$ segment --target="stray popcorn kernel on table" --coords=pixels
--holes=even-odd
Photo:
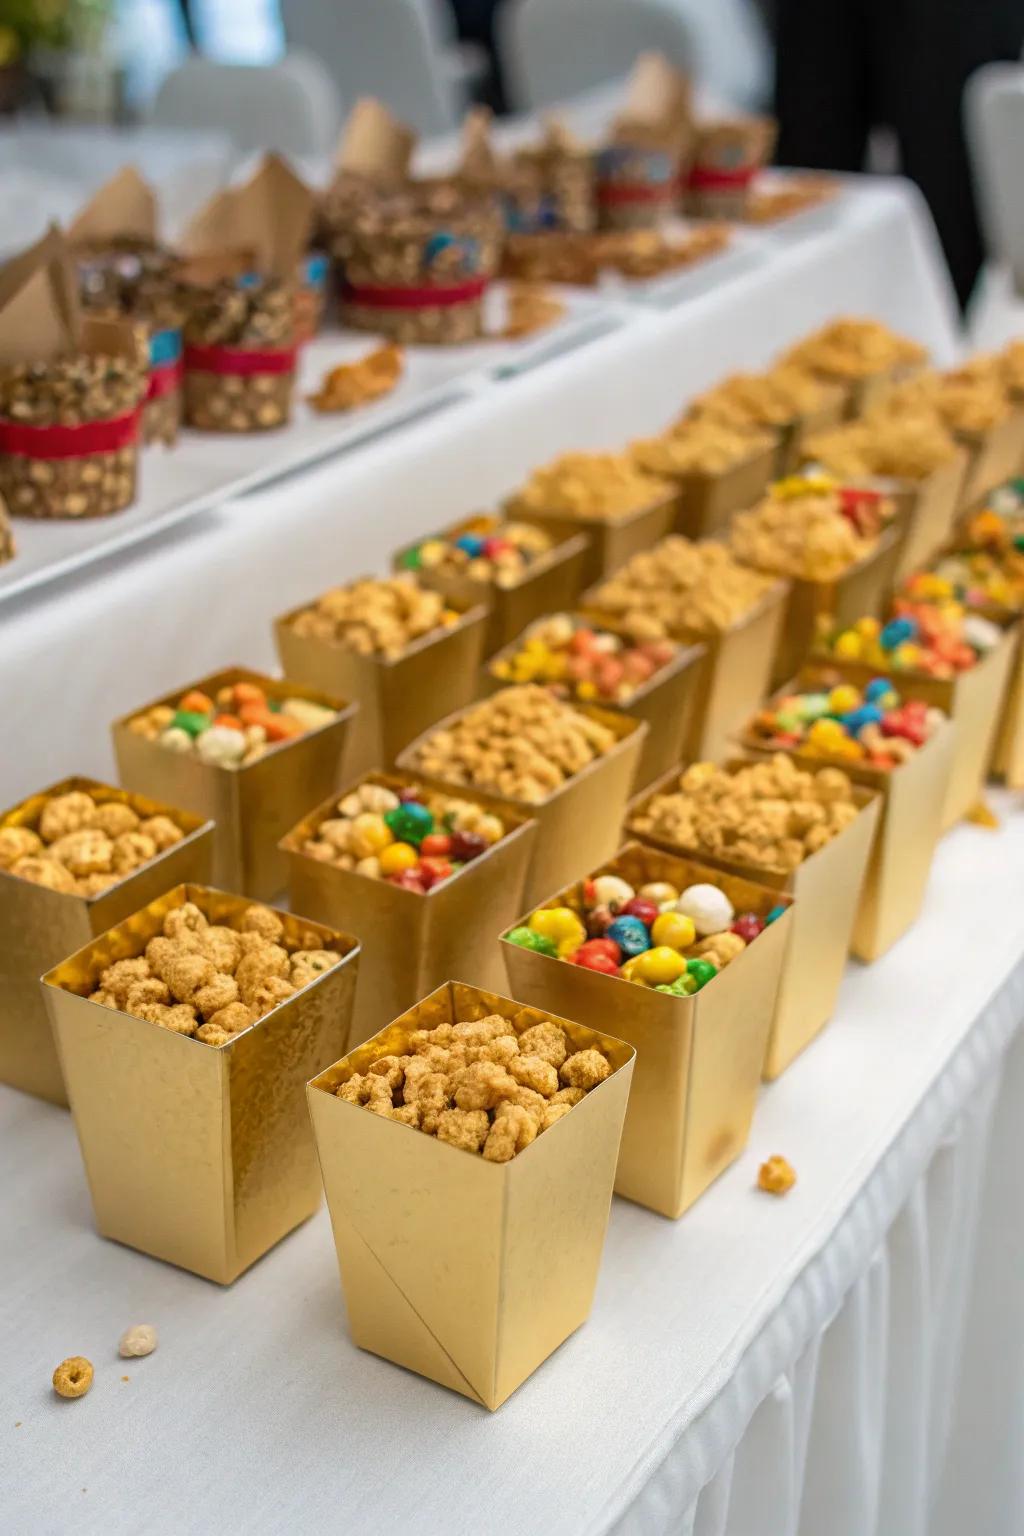
[[[0,826],[0,870],[62,893],[91,897],[101,894],[183,838],[183,830],[166,814],[142,817],[121,800],[105,800],[81,789],[50,797],[43,806],[34,827],[22,824]]]
[[[176,707],[157,704],[131,720],[127,729],[176,753],[195,757],[205,764],[231,769],[246,767],[276,747],[326,725],[337,718],[334,710],[298,697],[275,698],[257,683],[241,681],[219,688],[214,699],[199,689],[192,689],[180,698]]]
[[[413,642],[426,635],[452,628],[461,617],[439,593],[424,588],[410,571],[388,578],[366,578],[326,592],[314,603],[297,614],[290,623],[297,636],[330,642],[361,655],[376,655],[388,660],[401,656]]]
[[[385,1054],[370,1064],[365,1074],[354,1074],[335,1090],[338,1098],[496,1163],[509,1161],[565,1115],[614,1070],[602,1052],[594,1048],[573,1051],[573,1042],[553,1020],[536,1023],[531,1009],[528,1028],[500,1015],[410,1032],[403,1054]]]
[[[761,1164],[758,1173],[758,1189],[777,1196],[785,1195],[796,1182],[796,1172],[786,1159],[780,1155],[774,1155]]]
[[[236,928],[211,923],[196,905],[188,901],[165,914],[162,934],[150,939],[141,955],[118,960],[103,970],[89,1001],[129,1014],[213,1046],[221,1046],[341,961],[342,956],[333,950],[288,949],[281,918],[270,908],[253,903],[242,915]]]
[[[309,403],[320,413],[343,412],[371,402],[392,392],[400,381],[404,368],[404,350],[393,344],[384,344],[354,362],[338,365],[326,373],[316,394],[309,396]]]

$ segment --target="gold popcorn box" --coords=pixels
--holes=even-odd
[[[678,774],[674,772],[631,805],[625,829],[629,836],[757,882],[794,897],[789,935],[763,1068],[765,1080],[776,1079],[823,1028],[832,1015],[850,946],[860,898],[879,819],[879,796],[857,785],[853,792],[859,813],[853,822],[822,848],[810,856],[792,873],[749,867],[699,851],[677,847],[637,827],[636,816],[654,795],[674,787]],[[751,760],[730,757],[723,766],[734,772]]]
[[[515,495],[503,505],[508,518],[541,526],[559,541],[581,534],[586,535],[588,546],[584,556],[581,586],[588,587],[610,575],[640,551],[648,548],[674,530],[678,513],[678,496],[674,491],[645,508],[615,518],[549,512],[523,506]]]
[[[639,789],[659,777],[681,758],[693,734],[698,704],[702,694],[707,645],[697,642],[690,644],[675,642],[679,648],[675,657],[636,690],[629,699],[605,706],[647,723],[648,729],[636,773],[634,788]],[[495,670],[499,663],[511,659],[537,626],[533,625],[491,659],[486,669],[485,680],[491,693],[509,684],[510,679],[502,679]],[[626,633],[612,621],[601,626],[620,636]],[[570,615],[587,621],[585,615]]]
[[[450,604],[464,610],[480,605],[489,612],[483,645],[483,657],[490,657],[520,634],[531,622],[545,614],[572,607],[581,590],[587,538],[578,533],[560,540],[547,552],[537,557],[507,585],[472,578],[467,573],[447,574],[430,567],[419,567],[415,573],[423,585],[440,593]],[[499,534],[504,518],[487,514],[469,517],[442,530],[436,537],[450,541],[463,534]],[[426,540],[422,539],[398,552],[393,559],[393,570],[400,572],[408,568],[405,562]]]
[[[957,727],[947,721],[905,762],[891,770],[878,769],[859,762],[804,752],[798,747],[781,748],[801,767],[812,772],[826,766],[840,767],[854,783],[878,792],[881,803],[878,825],[852,935],[851,952],[866,963],[879,959],[914,922],[922,907],[934,852],[942,832],[942,815],[952,769]],[[771,756],[775,749],[749,729],[740,734],[739,743],[746,753]],[[823,686],[820,674],[809,670],[781,693]]]
[[[587,705],[573,705],[580,712],[606,726],[616,736],[616,744],[607,753],[588,764],[539,805],[494,794],[490,796],[502,815],[506,807],[520,816],[534,819],[537,829],[521,904],[527,906],[612,855],[619,843],[619,829],[636,776],[648,727],[646,723],[624,714]],[[449,728],[462,710],[436,724],[415,741],[399,756],[397,767],[404,773],[419,773],[416,754],[433,731]],[[463,787],[426,773],[420,777],[457,797],[463,793]]]
[[[968,460],[959,498],[958,513],[965,513],[992,491],[1018,474],[1024,457],[1024,406],[1016,405],[1003,420],[986,432],[973,434],[958,432],[956,436],[966,449]]]
[[[142,818],[168,814],[184,832],[181,840],[98,895],[89,897],[55,891],[0,869],[0,1082],[66,1107],[67,1096],[52,1031],[39,986],[39,975],[175,883],[209,878],[215,829],[210,820],[82,776],[73,776],[31,796],[0,815],[0,827],[34,827],[45,803],[52,797],[75,791],[86,791],[98,801],[126,804]]]
[[[345,763],[346,775],[394,765],[403,748],[441,716],[457,710],[476,697],[488,614],[479,604],[465,609],[456,624],[419,637],[396,659],[360,654],[342,644],[297,634],[293,622],[311,606],[308,602],[273,621],[276,645],[285,675],[311,688],[337,693],[358,703],[358,712],[349,733]],[[307,795],[280,832],[287,830],[311,804],[324,797],[321,793]]]
[[[1018,638],[998,731],[992,767],[992,772],[1002,778],[1008,788],[1015,789],[1024,788],[1024,639]]]
[[[289,906],[337,928],[358,932],[362,946],[357,994],[350,1038],[342,1044],[343,1051],[363,1041],[457,970],[474,985],[492,989],[506,985],[505,971],[495,937],[519,912],[536,831],[534,821],[475,791],[458,791],[459,797],[499,813],[507,828],[505,836],[449,879],[424,894],[317,861],[302,849],[323,821],[336,814],[338,800],[366,782],[399,792],[404,786],[427,783],[417,775],[373,772],[361,776],[314,810],[284,838],[281,845],[289,864]]]
[[[884,369],[855,378],[843,377],[838,379],[832,375],[823,375],[830,382],[837,382],[844,389],[846,396],[846,419],[854,419],[862,416],[879,405],[892,390],[922,372],[926,365],[923,361],[918,363],[899,363]]]
[[[954,459],[936,468],[919,480],[904,479],[894,482],[892,493],[904,512],[906,531],[896,571],[896,579],[898,583],[929,562],[950,539],[962,501],[962,488],[967,470],[967,455],[961,450]]]
[[[883,530],[874,545],[862,559],[849,566],[834,582],[790,578],[789,596],[772,667],[771,679],[773,687],[795,674],[813,649],[821,620],[830,616],[842,627],[861,617],[881,615],[893,592],[904,535],[901,528],[890,527]]]
[[[771,478],[779,478],[795,473],[804,459],[803,443],[809,437],[837,426],[843,421],[846,411],[847,393],[840,385],[825,383],[822,379],[820,383],[824,393],[823,403],[814,409],[802,413],[781,428],[776,471]]]
[[[670,626],[673,639],[704,644],[706,653],[699,667],[696,696],[682,757],[718,758],[728,747],[732,736],[762,700],[769,687],[772,662],[785,613],[789,583],[779,580],[744,616],[722,634],[698,635],[685,628],[685,608],[681,603],[678,626]],[[595,602],[596,593],[588,592],[581,598],[581,615],[604,627],[616,628],[616,617],[605,612]]]
[[[674,530],[694,540],[722,532],[733,513],[753,506],[765,493],[776,471],[781,445],[777,438],[729,468],[718,472],[699,472],[667,476],[678,488],[678,511]]]
[[[637,1051],[615,1181],[615,1192],[669,1218],[678,1218],[740,1154],[748,1141],[791,922],[789,897],[781,898],[787,910],[706,986],[690,997],[676,997],[529,950],[502,938],[512,991],[526,1002],[576,1019],[587,1027],[611,1029]],[[738,912],[754,911],[763,918],[780,900],[779,892],[748,879],[632,841],[593,874],[618,874],[636,887],[653,880],[668,880],[679,889],[707,880],[721,886]],[[582,885],[577,882],[543,904],[583,909]]]
[[[251,902],[205,886],[177,885],[78,951],[42,978],[100,1234],[226,1286],[318,1208],[322,1191],[304,1103],[304,1084],[343,1050],[354,998],[359,948],[355,938],[280,911],[289,944],[340,951],[343,960],[219,1048],[88,1000],[103,969],[117,960],[140,954],[169,911],[191,901],[214,923],[234,924]]]
[[[606,1232],[621,1131],[634,1059],[633,1047],[562,1018],[555,1019],[578,1049],[600,1047],[614,1069],[609,1077],[509,1163],[495,1163],[335,1097],[337,1087],[386,1052],[402,1053],[412,1030],[499,1013],[524,1029],[551,1016],[459,982],[449,982],[308,1084],[308,1099],[332,1223],[351,1338],[359,1346],[495,1410],[586,1320],[591,1307]]]
[[[942,812],[942,832],[948,831],[978,802],[994,760],[1003,703],[1010,689],[1012,665],[1020,644],[1021,628],[1019,619],[1005,623],[1002,640],[970,669],[943,680],[912,669],[893,670],[825,655],[816,655],[813,661],[836,673],[842,679],[863,686],[874,677],[888,677],[899,692],[908,697],[919,698],[943,710],[955,724],[952,766]]]
[[[119,776],[125,787],[161,797],[216,822],[212,881],[238,890],[255,899],[270,899],[286,887],[287,867],[277,843],[310,805],[325,797],[340,780],[347,735],[357,707],[294,680],[278,680],[240,666],[233,665],[157,699],[113,723],[112,735]],[[241,682],[255,683],[272,699],[298,698],[337,711],[334,721],[276,746],[250,765],[234,768],[204,763],[197,756],[176,753],[134,732],[131,722],[157,705],[173,705],[193,688],[214,696],[220,688]]]

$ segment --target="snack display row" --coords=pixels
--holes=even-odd
[[[891,558],[907,535],[906,509],[891,486],[848,486],[818,471],[766,484],[707,540],[654,532],[581,594],[583,533],[564,563],[543,502],[552,497],[573,526],[632,518],[658,478],[628,454],[604,477],[586,455],[533,477],[502,518],[471,519],[396,555],[396,574],[339,587],[277,621],[285,681],[231,667],[135,710],[113,726],[123,789],[71,779],[0,815],[0,1079],[72,1107],[100,1233],[227,1285],[310,1213],[327,1191],[353,1340],[495,1409],[588,1315],[613,1190],[671,1219],[680,1216],[743,1150],[762,1082],[780,1075],[829,1021],[848,955],[875,960],[917,919],[938,838],[977,803],[990,770],[1023,784],[1020,554],[1024,493],[1012,484],[964,520],[931,565],[899,583]],[[480,672],[500,600],[554,574],[568,585],[564,606],[536,611]],[[843,322],[815,354],[905,357],[899,341]],[[694,436],[714,463],[731,432]],[[320,690],[302,670],[313,657],[331,686]]]

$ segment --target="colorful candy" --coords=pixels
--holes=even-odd
[[[890,769],[909,758],[929,737],[945,718],[942,711],[928,706],[924,701],[910,699],[903,701],[888,677],[871,680],[863,690],[849,684],[840,684],[827,691],[784,696],[775,705],[760,712],[751,724],[751,735],[761,743],[777,748],[797,748],[806,755],[863,763],[874,768]]]
[[[277,745],[322,727],[337,718],[334,711],[301,698],[273,698],[259,685],[243,681],[220,688],[213,699],[199,689],[188,690],[175,707],[158,704],[130,721],[130,730],[181,755],[191,755],[210,765],[231,768],[246,767]]]
[[[469,520],[452,531],[426,540],[405,552],[398,561],[403,569],[454,577],[462,577],[503,587],[513,586],[535,561],[553,548],[556,541],[547,531],[537,526],[514,521],[504,522],[496,516],[480,516]]]
[[[672,660],[679,650],[674,642],[663,639],[635,643],[606,629],[592,626],[567,614],[555,614],[533,626],[512,653],[494,660],[491,672],[504,681],[516,683],[534,682],[547,685],[561,697],[586,702],[626,702]]]
[[[959,601],[915,601],[908,595],[895,601],[893,616],[882,626],[875,618],[864,618],[840,632],[821,636],[822,648],[838,658],[854,660],[885,670],[912,670],[936,678],[949,678],[974,666],[979,658],[999,642],[1002,633],[998,626],[977,614],[967,612]]]

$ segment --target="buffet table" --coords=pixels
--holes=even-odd
[[[495,1414],[353,1347],[347,1338],[327,1212],[321,1211],[227,1291],[95,1237],[72,1124],[64,1112],[0,1089],[5,1148],[4,1290],[6,1316],[0,1473],[6,1529],[30,1532],[258,1533],[287,1529],[330,1532],[696,1533],[711,1536],[1012,1536],[1024,1513],[1018,1432],[1024,1327],[1016,1190],[1023,1151],[1024,1046],[1016,1033],[1024,1013],[1024,822],[1006,795],[995,795],[1000,831],[961,825],[939,846],[924,914],[909,935],[872,968],[850,965],[833,1022],[783,1078],[763,1091],[749,1149],[678,1224],[616,1199],[592,1318]],[[52,1362],[80,1351],[97,1363],[96,1383],[86,1402],[72,1407],[49,1392]],[[758,1162],[779,1151],[795,1165],[799,1183],[781,1202],[754,1190]],[[161,1342],[151,1359],[119,1362],[114,1344],[125,1325],[154,1322]]]

